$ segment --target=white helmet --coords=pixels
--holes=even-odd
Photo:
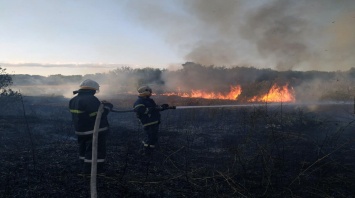
[[[137,91],[138,91],[140,97],[141,96],[150,96],[152,93],[152,89],[148,86],[147,85],[139,87]]]
[[[83,81],[80,84],[80,89],[87,89],[99,91],[99,87],[100,87],[98,83],[96,81],[89,79],[87,79]]]

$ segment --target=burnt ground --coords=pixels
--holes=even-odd
[[[147,157],[140,155],[140,140],[143,136],[141,128],[133,113],[113,113],[109,115],[111,130],[107,144],[108,153],[107,162],[107,177],[97,177],[97,187],[98,197],[352,197],[355,193],[355,143],[353,106],[349,104],[295,105],[276,104],[274,105],[216,108],[176,109],[162,112],[162,120],[160,136],[160,144],[153,156]],[[52,103],[53,99],[35,104],[32,99],[25,102],[25,113],[20,102],[18,106],[13,105],[2,111],[0,119],[0,193],[2,197],[90,197],[90,179],[78,175],[80,168],[77,152],[77,145],[65,99]]]

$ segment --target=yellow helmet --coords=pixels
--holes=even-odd
[[[146,86],[142,86],[137,89],[137,90],[139,94],[139,96],[151,96],[152,92],[152,90],[149,86],[145,85]]]
[[[98,83],[96,81],[89,79],[87,79],[83,81],[80,84],[80,89],[87,89],[99,91],[99,87],[100,87]]]

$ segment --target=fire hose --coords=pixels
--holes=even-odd
[[[97,152],[98,138],[98,134],[101,118],[103,112],[104,106],[103,104],[100,104],[98,111],[97,118],[96,116],[95,122],[93,135],[92,144],[92,156],[91,171],[90,186],[90,190],[91,198],[97,198]],[[134,110],[133,109],[129,110],[123,110],[111,109],[112,112],[124,113],[125,112],[134,112]],[[166,108],[164,109],[176,109],[176,106],[171,106]]]
[[[125,110],[120,110],[112,108],[110,111],[112,112],[119,113],[134,112],[134,110],[133,109]],[[170,106],[166,108],[163,110],[172,109],[176,109],[176,106]]]
[[[240,107],[261,106],[264,104],[240,104],[236,105],[217,105],[199,106],[170,106],[164,110],[171,109],[191,109],[208,108],[225,108],[236,107]],[[113,108],[112,110],[111,108],[111,112],[119,113],[134,112],[134,110],[133,109],[125,110],[121,110]],[[271,105],[273,104],[268,104]]]

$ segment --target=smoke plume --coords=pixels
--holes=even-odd
[[[172,45],[181,55],[186,60],[204,65],[231,66],[253,66],[259,68],[269,68],[281,70],[319,70],[323,71],[346,70],[354,66],[355,59],[353,55],[355,51],[355,27],[352,23],[355,19],[355,0],[344,0],[340,1],[328,0],[319,1],[313,0],[301,0],[297,1],[289,0],[240,1],[230,0],[215,1],[211,0],[177,1],[173,3],[164,1],[132,1],[127,3],[127,10],[146,27],[150,28]]]

